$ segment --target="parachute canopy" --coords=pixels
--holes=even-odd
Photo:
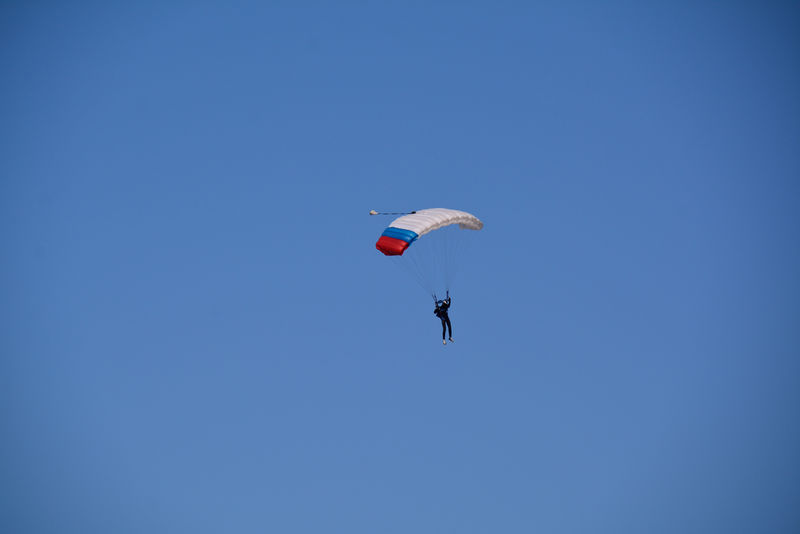
[[[384,231],[376,244],[376,248],[387,256],[401,256],[411,244],[421,236],[445,227],[458,224],[460,229],[479,230],[483,229],[483,223],[478,218],[471,214],[463,211],[441,208],[419,210],[398,218],[391,222],[389,226]]]

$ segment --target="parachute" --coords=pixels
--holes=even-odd
[[[409,272],[426,291],[433,295],[449,290],[455,276],[472,239],[473,232],[465,232],[465,230],[477,231],[483,229],[483,222],[473,215],[464,211],[441,208],[418,210],[404,215],[391,222],[377,241],[376,248],[385,255],[390,257],[402,268]],[[371,215],[380,213],[370,211]]]

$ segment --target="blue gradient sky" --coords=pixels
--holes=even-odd
[[[800,8],[796,2],[558,2],[238,3],[4,3],[0,8],[0,274],[2,334],[0,341],[0,531],[19,533],[320,533],[787,533],[800,531],[800,98]],[[487,223],[454,287],[453,320],[457,343],[442,348],[429,297],[373,248],[385,223],[366,212],[442,206],[472,211]]]

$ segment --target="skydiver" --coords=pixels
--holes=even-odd
[[[434,314],[441,319],[443,331],[442,330],[443,345],[446,345],[445,333],[449,328],[449,339],[451,343],[454,342],[452,335],[452,326],[448,314],[448,310],[451,304],[451,299],[449,295],[449,291],[448,289],[446,300],[437,300]]]

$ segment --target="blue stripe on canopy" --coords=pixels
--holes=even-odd
[[[410,244],[418,238],[418,234],[412,231],[393,227],[387,227],[381,235],[402,240]]]

